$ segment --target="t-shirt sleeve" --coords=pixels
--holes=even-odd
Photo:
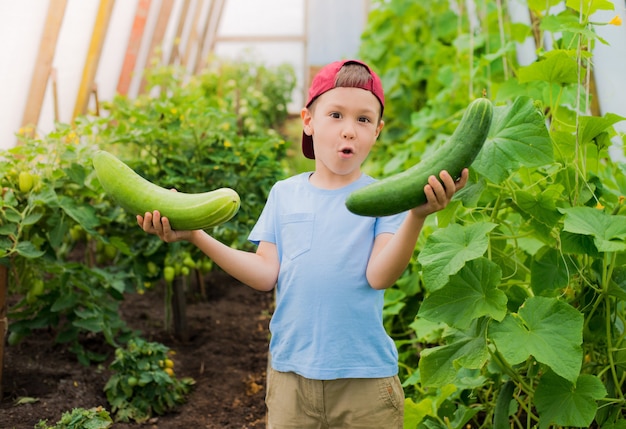
[[[390,233],[395,234],[404,220],[407,215],[407,212],[403,212],[395,215],[381,217],[377,218],[375,225],[375,236],[376,236],[382,233]]]
[[[255,225],[248,236],[248,240],[257,245],[262,241],[273,243],[276,243],[275,217],[276,207],[275,186],[271,190],[266,203]]]

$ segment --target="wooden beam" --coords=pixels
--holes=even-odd
[[[67,3],[67,0],[50,0],[44,29],[40,43],[39,50],[32,77],[27,101],[22,120],[22,127],[31,126],[36,127],[38,123],[49,77],[52,69],[52,63],[54,58],[57,42]]]
[[[86,113],[90,96],[92,94],[94,82],[108,26],[111,16],[115,0],[101,0],[97,14],[84,68],[72,118],[73,119]]]
[[[139,0],[136,11],[127,47],[123,65],[120,74],[117,87],[117,93],[123,95],[127,94],[132,80],[133,74],[136,64],[138,54],[140,49],[145,27],[151,4],[151,0]]]
[[[205,46],[209,47],[208,52],[209,54],[214,51],[215,43],[225,3],[225,0],[212,0],[209,9],[208,15],[205,23],[197,50],[194,72],[197,75],[205,64]]]
[[[144,71],[151,68],[152,62],[156,55],[156,48],[161,45],[166,31],[174,1],[175,0],[162,0],[158,18],[153,33],[145,64]],[[147,82],[144,75],[140,84],[139,93],[143,93],[145,89]]]
[[[176,33],[167,63],[167,64],[172,65],[176,59],[181,57],[181,51],[180,46],[185,23],[187,18],[188,13],[190,4],[190,0],[184,0],[180,16],[179,17]]]
[[[198,30],[197,32],[198,21],[202,12],[203,0],[197,0],[196,7],[194,14],[186,46],[181,62],[182,65],[186,67],[188,65],[193,48],[193,46],[197,43],[198,37]]]
[[[60,121],[59,99],[58,95],[57,78],[57,72],[55,68],[52,68],[50,74],[51,85],[53,105],[53,115],[55,123]]]

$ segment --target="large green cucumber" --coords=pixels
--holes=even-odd
[[[491,101],[486,98],[479,98],[469,104],[460,122],[451,137],[430,156],[404,171],[372,183],[353,192],[346,198],[346,206],[353,213],[364,216],[380,217],[399,213],[421,205],[427,201],[423,190],[429,176],[434,175],[438,178],[440,172],[445,169],[454,177],[459,177],[463,169],[470,166],[482,147],[488,135],[493,115],[493,107]]]
[[[132,214],[143,214],[157,210],[164,216],[168,218],[173,229],[184,230],[206,229],[223,223],[231,219],[236,213],[240,206],[240,199],[237,192],[229,188],[222,188],[202,193],[191,194],[172,191],[159,186],[143,178],[122,161],[112,154],[103,150],[98,150],[93,157],[93,164],[98,178],[103,188],[119,205]]]

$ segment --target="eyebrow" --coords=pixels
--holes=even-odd
[[[379,115],[380,111],[379,113],[376,109],[374,109],[359,107],[358,109],[354,109],[357,110],[359,114],[364,114],[375,115],[373,116]],[[328,109],[331,110],[335,109],[340,110],[346,109],[347,108],[345,104],[334,103],[328,105]]]

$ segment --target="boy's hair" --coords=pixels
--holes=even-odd
[[[368,84],[372,77],[368,69],[364,65],[352,62],[350,63],[346,63],[339,71],[336,76],[335,87],[350,87],[361,88]]]
[[[367,64],[357,60],[344,60],[331,63],[322,68],[317,74],[313,80],[309,89],[306,107],[311,108],[316,99],[325,92],[337,87],[351,87],[365,89],[373,93],[379,101],[381,108],[380,117],[382,118],[384,107],[384,94],[380,78],[371,69]],[[312,137],[303,132],[302,143],[302,149],[305,156],[311,159],[315,159]]]

